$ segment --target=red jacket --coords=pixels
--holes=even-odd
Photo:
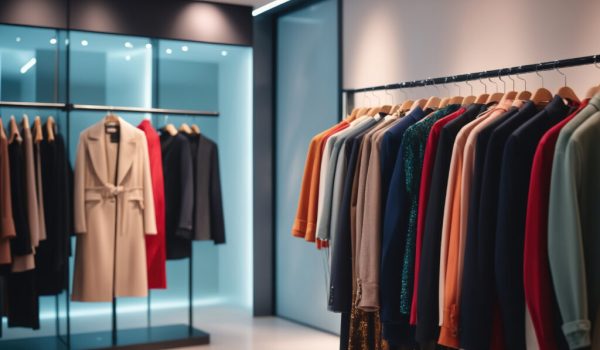
[[[525,233],[523,277],[526,303],[532,319],[540,349],[551,350],[556,350],[560,348],[558,334],[563,333],[556,326],[556,320],[558,312],[549,266],[547,243],[549,199],[554,152],[556,143],[561,129],[586,105],[589,100],[582,102],[577,111],[554,126],[543,136],[539,143],[533,160],[528,197]]]
[[[159,136],[153,128],[151,124],[148,120],[143,120],[138,127],[146,134],[148,146],[154,201],[157,231],[157,235],[145,235],[148,282],[148,289],[166,289],[166,260],[165,237],[165,208],[164,185],[161,148]]]

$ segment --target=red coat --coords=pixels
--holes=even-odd
[[[159,136],[153,128],[151,124],[148,120],[143,120],[138,127],[144,132],[147,138],[152,183],[154,199],[157,231],[157,235],[145,235],[148,282],[148,289],[166,289],[166,259],[165,236],[165,207],[164,184],[161,147]]]

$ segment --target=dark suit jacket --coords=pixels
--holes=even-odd
[[[463,114],[447,124],[441,131],[433,169],[429,197],[425,219],[425,227],[422,244],[418,285],[416,340],[422,343],[427,343],[433,340],[437,341],[438,325],[438,294],[440,246],[446,190],[454,140],[462,127],[474,119],[481,111],[484,106],[479,104],[470,106]]]
[[[41,241],[36,253],[36,265],[37,287],[39,295],[57,295],[66,289],[68,279],[67,268],[70,248],[71,224],[73,218],[71,209],[72,187],[70,180],[72,171],[69,164],[64,138],[55,129],[55,139],[52,143],[48,141],[47,128],[43,127],[44,139],[40,145],[43,194],[47,240]]]
[[[461,332],[460,342],[462,346],[475,349],[489,348],[492,335],[493,306],[496,300],[494,285],[494,248],[495,230],[498,199],[498,186],[500,179],[500,171],[504,146],[508,136],[528,119],[538,112],[533,102],[527,102],[518,112],[496,127],[490,138],[486,151],[482,179],[480,198],[480,205],[478,213],[477,268],[477,283],[474,287],[478,289],[473,292],[470,300],[466,300],[465,305],[461,305],[461,314],[464,309],[466,314],[462,316],[462,320],[471,318],[472,310],[477,309],[477,322],[467,322],[465,331]]]
[[[193,240],[213,240],[215,244],[221,244],[225,243],[225,232],[220,177],[218,149],[216,143],[211,140],[202,134],[193,136],[192,146],[194,182],[194,207]]]
[[[13,256],[31,254],[32,250],[27,212],[25,173],[25,163],[24,144],[14,141],[9,146],[10,169],[13,215],[17,236],[11,240],[11,252]],[[35,270],[16,273],[9,272],[6,279],[7,296],[9,301],[7,305],[8,327],[25,327],[39,330],[39,302],[35,282]]]
[[[193,222],[193,203],[194,199],[193,164],[189,140],[180,133],[173,136],[163,131],[160,137],[163,165],[164,184],[165,194],[166,240],[167,259],[178,259],[191,257],[191,245]]]
[[[523,277],[524,234],[529,183],[532,163],[537,145],[544,133],[570,113],[570,107],[564,104],[562,98],[557,96],[544,109],[513,132],[507,141],[503,153],[499,192],[498,211],[495,246],[495,268],[496,284],[507,348],[517,350],[526,349],[525,330],[525,307]]]
[[[473,300],[477,300],[477,286],[479,282],[479,276],[477,272],[478,267],[477,263],[479,234],[478,230],[478,221],[479,207],[481,203],[481,192],[486,153],[491,136],[496,128],[518,112],[518,107],[513,107],[490,124],[477,135],[475,157],[469,202],[466,243],[464,261],[464,265],[461,291],[459,328],[460,336],[460,345],[468,349],[478,349],[471,345],[467,346],[473,331],[477,332],[477,323],[481,322],[478,312],[478,305],[473,303]]]

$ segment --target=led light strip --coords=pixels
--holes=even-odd
[[[275,0],[256,9],[252,11],[252,16],[257,16],[274,8],[290,1],[291,0]]]

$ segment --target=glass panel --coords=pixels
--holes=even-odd
[[[152,107],[152,44],[150,39],[137,37],[83,32],[70,32],[70,98],[72,103],[79,104],[88,104],[139,107]]]
[[[308,146],[313,136],[335,124],[339,116],[338,105],[337,9],[336,0],[326,0],[278,18],[277,29],[277,55],[276,166],[276,218],[277,227],[276,252],[277,314],[334,332],[339,332],[339,316],[327,311],[328,282],[324,271],[327,267],[327,256],[312,245],[293,237],[290,232],[293,225]],[[297,293],[300,289],[304,292],[303,297],[312,303],[298,303]]]
[[[60,43],[57,30],[7,25],[0,25],[0,99],[4,101],[51,102],[57,102],[59,98],[58,89],[59,80],[58,59]]]

